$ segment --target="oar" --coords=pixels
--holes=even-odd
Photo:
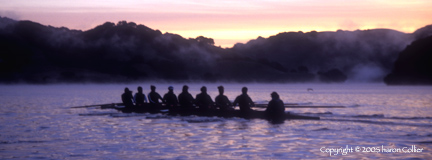
[[[285,106],[285,108],[347,108],[344,106]]]
[[[290,105],[284,104],[285,108],[347,108],[344,106],[319,106],[303,105]],[[255,107],[260,108],[266,108],[267,106],[267,104],[256,104]]]
[[[300,105],[302,104],[296,103],[284,103],[284,106],[293,106]],[[269,104],[261,104],[257,103],[259,104],[255,103],[256,106],[266,106]],[[310,104],[309,102],[308,104]]]
[[[284,103],[284,105],[296,105],[307,104],[311,104],[311,102],[307,102],[309,103]],[[269,102],[267,101],[258,101],[260,102],[257,101],[253,103],[258,104],[266,104]],[[231,103],[233,103],[232,100]]]
[[[101,104],[91,105],[81,106],[69,107],[72,108],[86,108],[100,106],[116,105],[120,105],[123,103],[109,103],[107,104]]]

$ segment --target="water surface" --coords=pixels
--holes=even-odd
[[[102,110],[96,107],[75,109],[70,107],[77,106],[120,102],[120,95],[126,86],[135,92],[138,85],[143,86],[146,94],[149,90],[149,83],[142,84],[54,85],[0,85],[0,159],[205,159],[311,159],[334,158],[350,159],[355,158],[371,158],[386,159],[390,158],[405,159],[415,158],[430,159],[432,144],[432,86],[386,86],[382,84],[350,84],[330,85],[308,84],[225,84],[225,94],[232,100],[239,94],[242,87],[247,86],[252,100],[262,103],[268,102],[271,91],[277,91],[285,103],[298,103],[310,105],[342,105],[348,108],[322,108],[286,109],[294,113],[321,117],[320,121],[310,120],[290,120],[280,124],[272,124],[264,120],[249,120],[238,118],[198,117],[194,116],[182,117],[172,117],[159,114],[124,114],[111,109]],[[189,84],[192,95],[197,95],[201,86],[206,85],[212,98],[217,95],[217,84]],[[353,151],[345,154],[323,153],[323,149],[333,149],[348,147],[360,147],[360,152]],[[156,84],[161,95],[165,94],[169,85],[173,85],[178,96],[183,84]],[[422,152],[405,153],[401,152],[383,153],[382,149],[408,149],[413,147],[423,149]],[[368,148],[381,149],[378,153],[361,152]],[[315,91],[306,91],[311,87]]]

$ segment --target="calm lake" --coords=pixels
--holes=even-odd
[[[299,103],[303,105],[326,105],[346,106],[346,108],[305,108],[299,109],[287,108],[288,112],[304,115],[321,117],[321,120],[288,120],[281,124],[272,124],[265,120],[256,119],[250,120],[239,118],[201,117],[191,116],[184,117],[155,114],[122,113],[112,109],[101,109],[96,107],[82,108],[70,108],[76,106],[122,102],[120,96],[126,86],[135,92],[138,86],[142,86],[147,96],[151,82],[140,84],[102,84],[44,85],[0,85],[0,159],[303,159],[325,159],[329,158],[346,159],[368,158],[373,159],[409,159],[413,158],[432,159],[432,86],[387,86],[383,84],[224,84],[226,94],[231,101],[241,93],[241,88],[245,86],[249,88],[249,95],[255,102],[264,103],[270,101],[270,92],[277,91],[285,103]],[[218,93],[216,87],[222,84],[195,84],[189,84],[189,92],[194,96],[199,93],[200,88],[205,85],[213,100]],[[166,94],[168,86],[174,86],[174,92],[178,95],[181,91],[183,84],[154,84],[161,95]],[[314,91],[307,91],[308,87]]]

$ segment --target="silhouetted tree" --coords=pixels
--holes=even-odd
[[[432,85],[432,36],[430,36],[425,38],[421,39],[415,41],[399,54],[400,55],[395,63],[393,71],[388,75],[384,79],[385,83],[392,85],[415,84],[419,85],[422,84],[427,84]]]

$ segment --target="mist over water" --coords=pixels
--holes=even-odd
[[[0,33],[0,67],[0,82],[12,83],[23,82],[37,83],[86,82],[134,82],[146,80],[163,80],[177,82],[201,81],[208,82],[289,82],[293,83],[304,82],[318,82],[325,78],[331,82],[347,81],[354,82],[382,82],[385,75],[390,72],[399,53],[409,44],[418,38],[432,34],[431,26],[424,27],[411,34],[388,29],[384,29],[326,32],[284,32],[267,38],[259,37],[244,44],[237,44],[230,48],[222,48],[215,46],[212,38],[200,36],[196,38],[187,39],[179,35],[171,33],[165,33],[134,22],[121,21],[117,23],[107,22],[87,31],[71,30],[67,28],[56,28],[28,21],[16,21],[6,18],[1,18]],[[332,75],[322,78],[322,74],[332,70],[338,71],[338,75]],[[345,77],[338,81],[338,77]]]
[[[137,84],[38,85],[0,85],[0,127],[2,131],[0,137],[1,159],[164,159],[298,159],[307,157],[312,159],[335,158],[405,159],[414,158],[427,159],[431,157],[432,109],[432,88],[428,86],[386,86],[382,84],[336,84],[332,85],[314,84],[234,84],[200,83],[187,84],[192,95],[198,94],[200,87],[207,86],[209,95],[214,99],[217,94],[217,86],[224,85],[226,94],[231,101],[241,93],[241,88],[245,86],[249,88],[249,94],[254,101],[265,104],[270,98],[270,92],[277,91],[285,103],[301,103],[307,105],[342,105],[348,107],[336,109],[325,108],[315,109],[310,108],[300,109],[287,108],[291,113],[322,117],[319,121],[303,120],[290,120],[277,125],[259,119],[249,120],[238,118],[201,117],[191,116],[184,117],[153,114],[121,113],[111,109],[102,110],[96,107],[73,109],[69,107],[120,102],[120,96],[125,86],[136,92],[137,86],[142,86],[147,95],[151,84],[156,85],[158,92],[162,95],[167,92],[167,86],[174,85],[174,93],[179,94],[183,84],[157,83],[141,83]],[[352,146],[371,147],[399,148],[415,146],[423,149],[423,152],[411,153],[349,153],[345,155],[331,155],[321,152],[319,148],[345,148],[346,145]],[[313,91],[306,90],[311,87]]]

